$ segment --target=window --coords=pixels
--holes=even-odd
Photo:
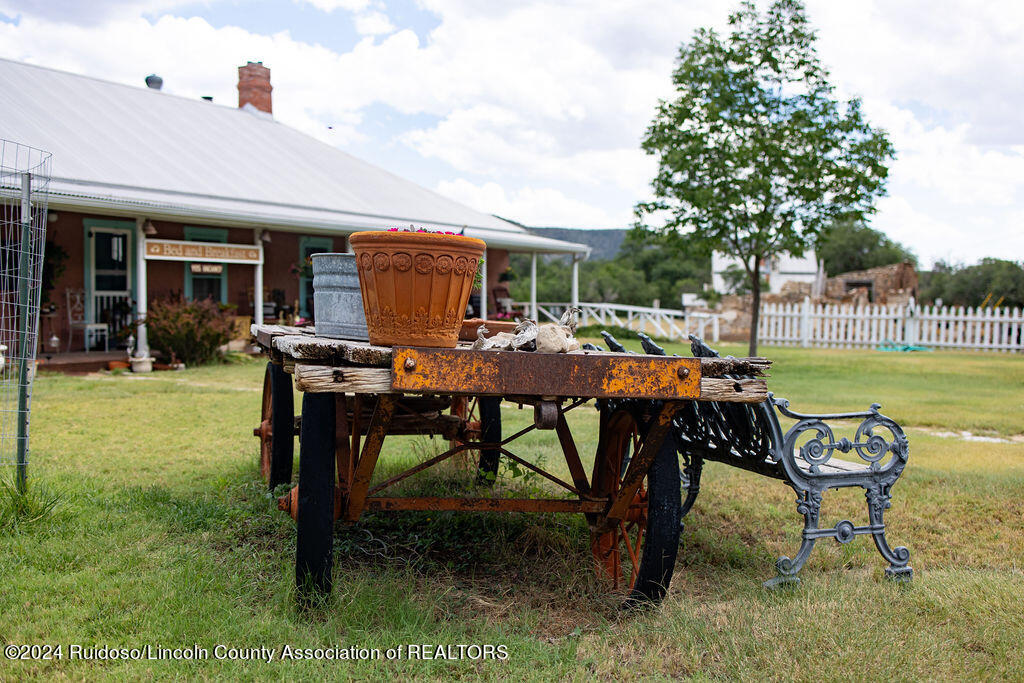
[[[223,304],[227,304],[227,265],[220,263],[209,263],[185,262],[185,299],[198,300],[210,298]],[[227,229],[219,228],[206,228],[185,226],[185,240],[190,241],[227,243]]]

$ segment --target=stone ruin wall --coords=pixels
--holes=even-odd
[[[866,270],[844,273],[826,280],[824,297],[812,297],[812,283],[787,282],[778,294],[762,293],[762,304],[777,303],[799,303],[809,297],[814,304],[834,304],[860,306],[871,304],[904,305],[917,296],[918,278],[915,268],[910,263],[900,263]],[[748,340],[751,321],[752,295],[725,295],[714,312],[720,315],[720,329],[722,338],[729,341],[744,341]],[[869,286],[850,286],[857,283],[873,283],[874,297]]]

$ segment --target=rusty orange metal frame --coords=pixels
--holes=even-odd
[[[558,396],[584,396],[592,398],[642,398],[667,400],[696,399],[700,397],[701,362],[699,358],[591,353],[585,354],[531,354],[515,352],[394,347],[392,361],[392,388],[396,391],[448,394]]]
[[[366,509],[374,511],[406,510],[429,511],[481,511],[526,512],[599,513],[607,506],[607,500],[537,499],[492,498],[397,497],[367,497],[366,502]]]
[[[396,402],[395,396],[381,395],[378,400],[368,431],[366,440],[360,453],[352,480],[351,490],[345,505],[344,520],[351,522],[358,521],[362,511],[373,472],[390,423],[393,416]]]
[[[643,479],[667,436],[673,419],[682,404],[675,402],[665,402],[649,429],[637,454],[632,458],[624,475],[617,495],[607,512],[599,522],[597,532],[602,533],[611,530],[623,519],[641,484]]]
[[[378,400],[358,459],[354,463],[352,456],[358,446],[359,429],[348,430],[347,419],[340,419],[336,431],[336,453],[339,481],[335,488],[335,518],[356,522],[364,510],[439,510],[541,512],[567,512],[584,513],[590,525],[600,533],[613,528],[624,518],[649,467],[668,432],[674,415],[680,406],[679,402],[666,402],[652,424],[639,451],[632,459],[614,500],[591,496],[591,487],[563,413],[584,404],[585,400],[578,400],[558,410],[556,432],[574,484],[566,482],[509,451],[505,446],[537,427],[530,425],[497,443],[468,442],[459,444],[371,488],[369,484],[395,409],[396,397],[383,395]],[[444,498],[438,497],[386,497],[373,495],[402,480],[466,450],[488,448],[499,450],[505,456],[557,484],[579,497],[575,499]],[[278,499],[278,507],[294,516],[297,512],[298,487],[294,487],[289,493]],[[336,405],[337,414],[344,416],[350,399],[339,394]],[[359,410],[354,410],[353,419],[358,420]]]

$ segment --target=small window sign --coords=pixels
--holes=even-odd
[[[190,270],[192,274],[219,275],[223,273],[224,265],[219,263],[190,263]]]

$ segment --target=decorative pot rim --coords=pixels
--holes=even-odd
[[[349,234],[349,241],[354,247],[356,242],[362,241],[383,242],[406,242],[411,241],[441,242],[463,241],[467,247],[471,245],[478,248],[486,249],[486,242],[480,239],[463,235],[428,232],[404,231],[363,231]]]

